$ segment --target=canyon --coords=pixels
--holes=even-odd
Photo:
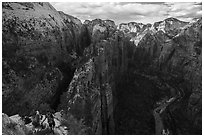
[[[47,110],[52,110],[57,113],[62,110],[78,121],[82,120],[86,130],[78,134],[115,135],[145,135],[164,134],[179,135],[202,134],[202,17],[193,22],[187,22],[181,21],[175,18],[168,18],[162,21],[151,24],[146,24],[134,22],[124,23],[117,25],[111,20],[93,19],[95,20],[87,20],[83,23],[78,19],[72,16],[56,10],[51,4],[43,2],[36,2],[32,3],[22,2],[2,2],[2,110],[3,134],[28,134],[24,130],[19,127],[12,131],[5,125],[12,121],[12,116],[17,114],[20,116],[31,116],[35,110],[39,110],[44,116]],[[20,123],[14,122],[17,126]]]

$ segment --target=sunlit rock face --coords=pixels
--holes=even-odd
[[[92,42],[95,42],[103,39],[107,39],[107,38],[111,37],[116,30],[116,26],[114,22],[110,20],[103,20],[99,19],[95,19],[91,21],[87,20],[84,23],[85,27],[86,25],[88,29],[90,34],[92,37]]]
[[[182,28],[188,24],[189,24],[188,22],[184,22],[174,18],[168,18],[163,21],[154,23],[154,28],[158,31],[160,30],[167,34],[169,37],[172,37],[178,34],[182,29]]]
[[[37,109],[42,110],[53,109],[57,111],[63,110],[78,120],[83,120],[87,130],[86,134],[153,134],[157,133],[154,127],[161,127],[161,131],[164,129],[169,131],[170,134],[202,134],[202,97],[202,75],[202,18],[191,23],[183,22],[173,18],[168,18],[163,21],[150,24],[145,24],[132,22],[120,24],[117,28],[114,21],[108,20],[95,19],[91,21],[86,20],[83,24],[76,18],[57,11],[48,3],[3,3],[3,9],[2,13],[3,17],[2,33],[3,41],[2,47],[3,53],[2,59],[3,73],[2,86],[3,112],[9,115],[13,115],[17,113],[21,115],[29,115],[32,111]],[[163,112],[155,117],[154,113],[157,107],[161,107],[162,102],[172,100],[172,98],[177,100],[163,109]],[[27,134],[23,131],[19,133],[8,130],[12,134]],[[9,116],[3,115],[5,121],[10,121]]]
[[[131,32],[138,33],[136,32],[141,32],[143,29],[144,31],[144,29],[146,25],[141,23],[131,22],[127,23],[125,23],[119,24],[118,29],[126,33]]]
[[[32,133],[32,131],[24,125],[23,121],[21,119],[20,121],[20,116],[18,115],[13,116],[11,117],[7,117],[9,116],[3,113],[2,114],[2,134],[5,135],[24,135]]]
[[[125,23],[120,24],[117,28],[118,29],[121,31],[122,31],[129,37],[131,37],[131,41],[133,41],[137,47],[139,42],[142,39],[146,33],[150,33],[153,34],[159,31],[163,31],[167,36],[172,38],[173,37],[177,35],[179,33],[189,24],[188,22],[184,22],[174,18],[168,18],[162,21],[156,22],[152,24],[145,24],[133,22]]]

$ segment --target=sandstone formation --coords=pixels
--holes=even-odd
[[[166,133],[171,134],[202,134],[202,18],[190,23],[181,21],[174,18],[169,18],[162,21],[151,24],[145,24],[133,22],[127,23],[123,23],[117,26],[114,21],[97,19],[91,21],[87,20],[82,24],[80,20],[64,13],[56,11],[49,3],[3,3],[3,17],[2,36],[3,42],[2,46],[3,54],[2,61],[3,71],[2,88],[3,112],[10,116],[15,114],[24,115],[31,115],[32,111],[38,109],[42,113],[49,109],[56,111],[64,110],[77,125],[78,134],[162,134]],[[20,132],[3,132],[6,134],[27,134],[19,131]],[[77,133],[68,131],[67,134],[72,133]]]
[[[60,92],[59,86],[66,82],[67,86],[72,78],[74,67],[71,63],[78,58],[77,54],[79,46],[81,26],[82,26],[80,20],[73,17],[57,11],[48,3],[3,3],[3,28],[2,32],[3,34],[3,75],[6,77],[3,77],[3,110],[10,115],[18,113],[21,114],[28,114],[33,109],[39,108],[41,104],[49,104],[53,107],[55,107],[52,102],[52,97],[57,96],[56,91]]]

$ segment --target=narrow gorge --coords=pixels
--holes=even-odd
[[[38,2],[31,3],[23,2],[2,2],[2,9],[2,110],[3,134],[28,134],[19,127],[14,130],[6,126],[13,115],[19,115],[19,117],[30,116],[37,110],[45,116],[47,110],[51,110],[55,113],[62,111],[70,118],[82,124],[75,127],[69,122],[69,130],[66,134],[125,135],[147,135],[164,134],[179,135],[202,134],[202,17],[193,22],[187,22],[181,21],[175,18],[168,18],[162,21],[149,24],[145,24],[133,22],[116,25],[114,21],[101,19],[87,20],[83,23],[78,19],[72,16],[56,10],[50,3]],[[78,133],[72,131],[72,128],[76,128]],[[22,124],[27,128],[26,124]]]

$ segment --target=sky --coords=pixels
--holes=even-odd
[[[158,21],[164,20],[165,18],[172,17],[179,19],[183,21],[189,21],[193,19],[193,18],[197,18],[202,16],[202,3],[198,2],[144,2],[51,2],[51,3],[58,11],[62,11],[67,14],[71,15],[78,18],[83,22],[85,20],[92,20],[97,18],[104,19],[108,19],[113,20],[116,24],[132,22],[151,23]]]

